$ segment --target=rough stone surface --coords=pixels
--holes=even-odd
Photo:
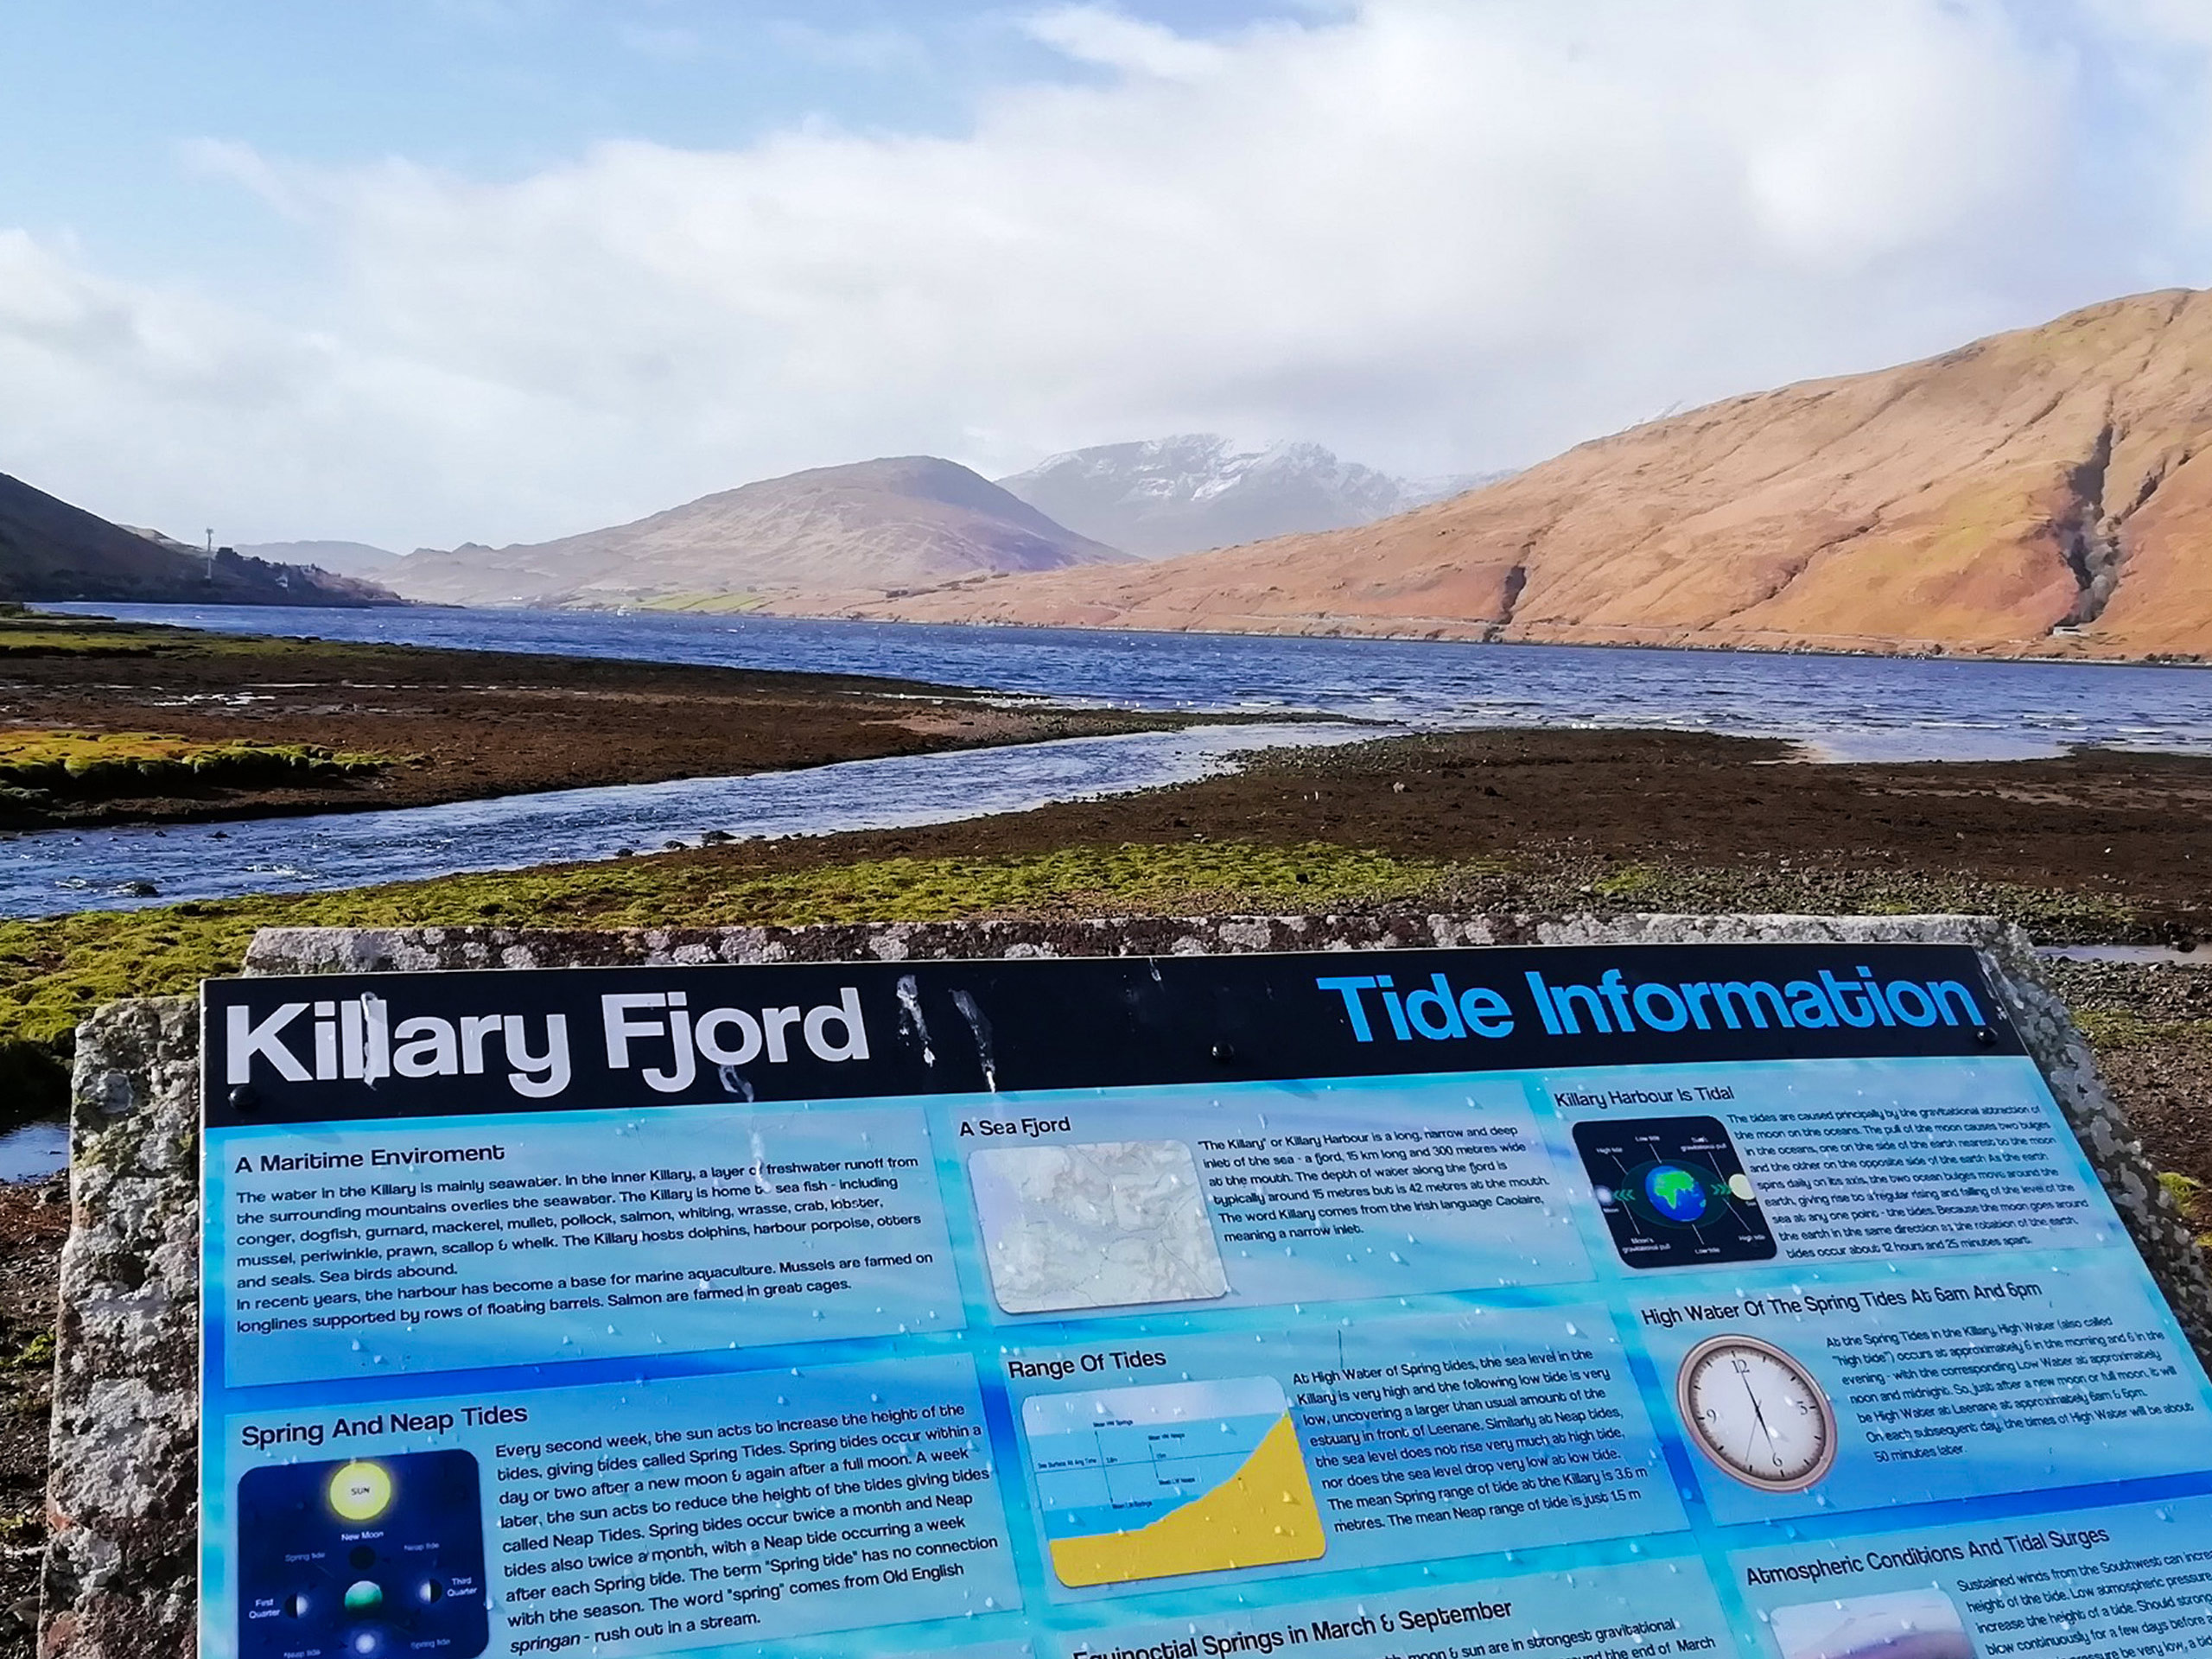
[[[75,1092],[73,1231],[65,1251],[51,1490],[55,1532],[47,1559],[41,1659],[179,1659],[193,1647],[197,1412],[197,1024],[192,1001],[170,999],[114,1005],[81,1028]],[[2025,934],[1993,920],[1953,917],[1583,916],[1371,914],[1343,918],[1238,918],[607,931],[524,931],[498,929],[264,930],[247,953],[249,972],[282,974],[692,963],[1220,953],[1497,944],[1882,942],[1963,943],[1983,953],[2015,1023],[2198,1353],[2212,1363],[2212,1281],[2190,1234],[2098,1077],[2091,1052],[2045,980]]]
[[[197,1465],[199,1030],[195,1000],[175,998],[117,1003],[79,1028],[71,1128],[73,1226],[62,1254],[48,1509],[51,1534],[42,1572],[40,1652],[47,1659],[178,1659],[194,1651]]]

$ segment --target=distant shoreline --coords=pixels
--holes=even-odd
[[[997,619],[943,620],[761,608],[741,613],[668,611],[655,613],[745,616],[915,627],[969,627],[1056,632],[1178,635],[1233,639],[1374,640],[1395,643],[1658,652],[1676,651],[1774,657],[1800,657],[2136,668],[2212,669],[2212,653],[2113,658],[2052,652],[1994,652],[1948,646],[1939,642],[1877,642],[1861,645],[1796,644],[1761,645],[1703,639],[1584,639],[1514,635],[1474,630],[1459,634],[1434,630],[1413,633],[1354,627],[1240,628],[1167,627],[1093,623],[1046,623]],[[621,607],[556,607],[574,613],[621,613]],[[529,607],[442,607],[455,610],[529,610]]]
[[[729,621],[815,622],[906,628],[969,628],[1058,634],[1359,641],[1395,644],[1662,652],[1680,651],[1706,654],[1854,660],[1901,660],[2021,665],[2212,670],[2212,648],[2202,653],[2113,657],[2054,651],[2004,652],[1954,647],[1933,641],[1764,645],[1706,639],[1585,639],[1504,635],[1467,623],[1468,632],[1390,631],[1345,626],[1223,628],[1025,621],[983,618],[943,620],[872,615],[837,610],[787,610],[766,606],[727,610],[661,606],[645,601],[612,604],[563,605],[466,605],[404,599],[399,604],[300,607],[321,611],[593,617],[637,615]],[[96,605],[174,603],[175,609],[195,609],[205,601],[34,601],[34,609],[62,614],[89,614]]]

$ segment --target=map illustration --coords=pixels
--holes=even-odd
[[[1070,1145],[994,1147],[975,1152],[969,1164],[994,1297],[1007,1313],[1024,1313],[1219,1299],[1230,1289],[1191,1150],[1176,1141],[1129,1141]]]
[[[1325,1532],[1283,1389],[1274,1377],[1249,1377],[1033,1395],[1022,1403],[1022,1422],[1055,1574],[1073,1587],[1319,1559],[1325,1548]]]

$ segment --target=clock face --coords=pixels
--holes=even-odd
[[[1804,1366],[1781,1350],[1751,1337],[1720,1336],[1701,1343],[1685,1357],[1677,1381],[1677,1402],[1694,1443],[1727,1475],[1764,1491],[1792,1492],[1811,1486],[1827,1473],[1835,1456],[1836,1427],[1832,1408]]]

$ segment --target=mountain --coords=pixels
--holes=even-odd
[[[153,528],[133,525],[120,525],[119,527],[168,550],[188,556],[198,556],[205,560],[212,552],[213,549],[204,549]]]
[[[1357,530],[1287,537],[1143,566],[1018,577],[855,612],[915,620],[1597,642],[2106,656],[2212,656],[2212,293],[2172,289],[2108,302],[1900,367],[1741,396],[1584,444],[1503,482]]]
[[[198,549],[154,531],[138,531],[106,521],[10,476],[0,474],[0,600],[17,601],[102,601],[165,603],[257,603],[348,606],[396,602],[394,594],[372,583],[240,555],[232,549],[219,549],[212,559]]]
[[[1144,558],[1157,558],[1289,534],[1359,525],[1490,481],[1497,474],[1414,481],[1344,461],[1319,444],[1292,442],[1242,452],[1219,434],[1197,434],[1088,448],[1054,455],[1029,470],[997,481],[1011,493],[1079,532]]]
[[[243,555],[271,561],[302,565],[380,582],[388,579],[400,555],[370,544],[342,540],[307,540],[256,544],[241,544],[237,550]]]
[[[587,606],[641,602],[682,607],[742,608],[778,594],[834,593],[874,597],[978,576],[1125,560],[1116,550],[1071,531],[963,466],[931,457],[904,457],[801,472],[707,497],[624,525],[532,545],[421,550],[397,562],[390,581],[408,597],[449,603]]]

